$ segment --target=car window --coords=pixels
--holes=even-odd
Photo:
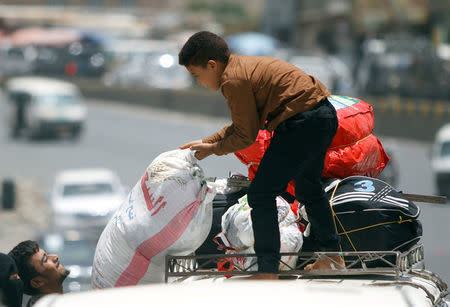
[[[11,101],[17,103],[26,103],[30,101],[31,97],[28,93],[20,91],[10,91],[8,94],[10,102]]]
[[[444,142],[442,145],[440,155],[442,157],[450,156],[450,142]]]
[[[78,196],[91,195],[106,194],[110,194],[114,191],[113,187],[111,183],[93,183],[91,184],[68,184],[63,187],[63,196]]]
[[[39,95],[34,98],[34,101],[40,105],[47,106],[55,107],[60,106],[66,106],[79,104],[79,97],[75,95]]]
[[[57,254],[61,262],[64,264],[75,265],[73,264],[86,266],[91,265],[93,260],[96,246],[95,242],[88,240],[62,240],[56,244],[48,240],[44,240],[43,244],[41,244],[48,254]]]

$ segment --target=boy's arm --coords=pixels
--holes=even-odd
[[[216,143],[223,139],[232,133],[233,130],[232,125],[227,125],[229,126],[226,126],[219,131],[209,136],[202,139],[203,143]]]
[[[251,145],[255,140],[259,130],[259,115],[257,110],[256,103],[250,82],[246,80],[229,80],[222,85],[222,90],[223,94],[227,100],[228,105],[231,111],[232,124],[223,128],[218,132],[204,139],[203,142],[213,144],[213,153],[217,155],[222,155],[234,152],[245,148]]]

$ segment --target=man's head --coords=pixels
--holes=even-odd
[[[199,84],[213,90],[218,90],[220,87],[220,78],[227,63],[230,56],[230,51],[227,44],[223,38],[213,33],[206,31],[200,31],[191,36],[182,48],[179,54],[179,64],[185,66],[190,73],[192,74]]]
[[[9,255],[14,259],[18,269],[20,278],[22,279],[24,286],[24,294],[33,295],[55,293],[62,293],[62,283],[69,273],[60,262],[57,255],[48,255],[44,250],[40,248],[37,242],[28,240],[20,243],[9,252]]]

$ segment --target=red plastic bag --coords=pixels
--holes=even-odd
[[[326,178],[343,178],[356,175],[365,176],[376,178],[381,173],[388,163],[389,159],[381,143],[377,137],[372,134],[374,123],[373,109],[370,105],[359,99],[342,96],[330,96],[328,99],[336,109],[338,120],[338,128],[335,136],[326,154],[324,170],[322,176]]]
[[[238,159],[248,167],[248,176],[249,180],[253,180],[262,158],[270,143],[273,133],[266,130],[260,130],[257,137],[255,142],[250,146],[240,151],[234,153]],[[287,190],[291,195],[295,195],[295,186],[294,181],[291,181],[288,186]]]
[[[322,176],[326,178],[344,178],[349,176],[358,175],[373,177],[377,177],[384,169],[389,159],[377,137],[372,134],[374,123],[373,109],[370,105],[359,99],[343,96],[330,96],[328,99],[336,109],[338,120],[338,128],[335,136],[326,154],[324,170]],[[260,130],[255,143],[245,149],[235,153],[239,160],[249,167],[249,171],[248,176],[251,181],[254,178],[260,162],[265,152],[269,145],[273,134],[265,130]],[[295,186],[293,181],[289,183],[287,191],[295,196]]]
[[[253,180],[254,178],[260,162],[262,158],[270,143],[273,133],[266,130],[260,130],[256,139],[254,143],[248,147],[240,151],[234,153],[239,160],[247,166],[249,170],[249,175],[248,173],[249,180]]]

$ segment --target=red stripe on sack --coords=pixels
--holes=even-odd
[[[142,175],[141,182],[141,188],[146,202],[147,208],[149,211],[154,208],[152,203],[151,196],[149,193],[149,189],[146,184],[146,180],[147,182],[149,180],[149,176],[147,170],[143,176]]]
[[[144,196],[147,207],[149,211],[153,210],[160,202],[162,204],[153,212],[152,216],[156,215],[162,208],[164,208],[167,203],[166,201],[162,202],[164,198],[161,196],[158,198],[156,202],[154,202],[153,193],[149,193],[150,189],[151,188],[147,187],[146,183],[149,179],[149,176],[147,170],[144,175],[142,177],[140,182],[142,191]]]
[[[158,233],[145,241],[138,246],[130,263],[120,276],[115,284],[115,287],[135,285],[141,280],[146,273],[153,257],[165,250],[178,240],[187,228],[200,203],[202,193],[200,192],[196,200],[181,211]]]

